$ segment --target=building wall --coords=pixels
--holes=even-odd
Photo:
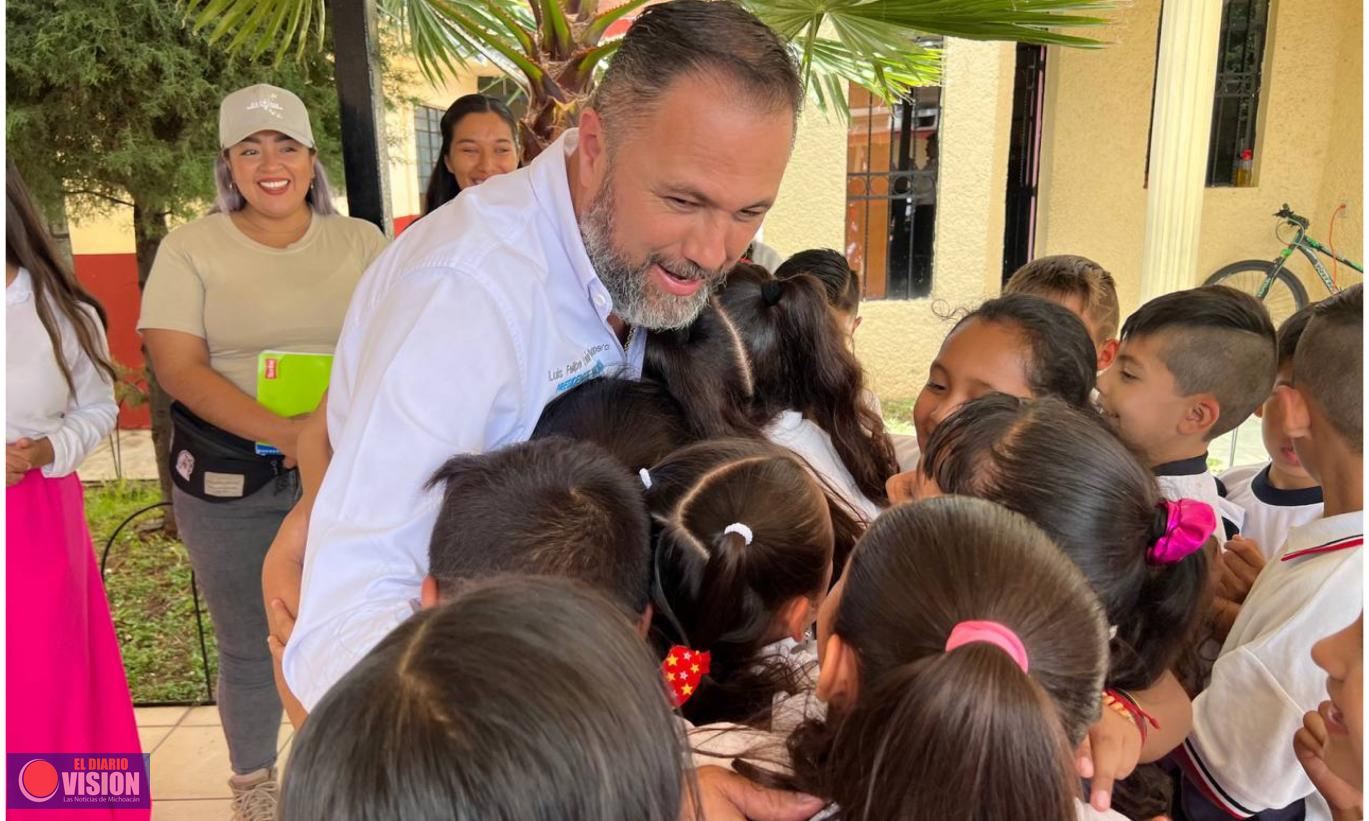
[[[1270,259],[1278,252],[1272,213],[1285,201],[1312,221],[1312,234],[1325,242],[1333,211],[1343,202],[1348,206],[1334,227],[1337,251],[1359,260],[1363,252],[1362,5],[1335,0],[1273,0],[1258,115],[1254,187],[1206,189],[1199,241],[1199,269],[1191,273],[1194,286],[1228,262],[1252,257]],[[1138,0],[1113,12],[1115,24],[1094,34],[1111,45],[1097,50],[1051,48],[1048,56],[1037,254],[1079,253],[1096,259],[1116,275],[1124,315],[1137,307],[1140,293],[1140,259],[1145,227],[1145,169],[1160,6],[1159,0]],[[1304,260],[1292,263],[1315,299],[1326,292]],[[1359,276],[1341,266],[1341,282],[1358,281]]]
[[[1011,112],[1014,45],[951,40],[946,44],[941,119],[937,226],[935,235],[932,292],[928,298],[909,300],[868,300],[861,305],[862,324],[856,335],[856,352],[865,367],[874,390],[884,401],[914,398],[957,310],[972,307],[998,290],[1003,238],[1007,156]],[[775,209],[765,222],[765,239],[784,255],[812,247],[842,248],[847,140],[843,123],[825,120],[813,107],[803,117],[794,153]]]

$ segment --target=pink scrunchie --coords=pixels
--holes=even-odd
[[[961,646],[973,643],[987,643],[995,646],[1007,653],[1024,673],[1028,672],[1029,667],[1026,649],[1021,640],[1013,630],[997,622],[972,620],[958,623],[953,629],[947,639],[944,650],[948,653]]]
[[[1193,499],[1181,499],[1176,501],[1166,500],[1162,503],[1167,511],[1166,532],[1147,551],[1147,560],[1153,564],[1171,564],[1179,562],[1202,546],[1215,532],[1217,525],[1216,516],[1210,505]]]

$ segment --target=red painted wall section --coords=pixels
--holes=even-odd
[[[136,330],[141,298],[137,283],[137,265],[135,254],[76,254],[74,260],[78,279],[102,304],[108,316],[108,335],[111,353],[117,364],[141,375],[144,363],[140,337]],[[121,429],[146,429],[150,427],[150,412],[146,404],[131,408],[125,400],[121,405],[118,423]],[[140,378],[135,382],[141,389],[146,390],[146,383]]]

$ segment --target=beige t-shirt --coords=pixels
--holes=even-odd
[[[138,329],[163,329],[190,333],[206,340],[212,367],[249,396],[256,397],[257,357],[262,350],[317,353],[333,353],[350,298],[362,274],[388,242],[372,223],[339,215],[313,217],[309,229],[298,242],[279,250],[247,238],[224,213],[214,213],[175,229],[162,241],[144,290]]]

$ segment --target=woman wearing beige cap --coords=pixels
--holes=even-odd
[[[387,240],[373,224],[337,214],[316,152],[308,113],[298,96],[264,83],[225,96],[220,108],[220,153],[215,161],[216,203],[208,215],[173,230],[162,242],[145,289],[139,324],[158,380],[174,399],[171,455],[175,516],[214,622],[219,651],[217,700],[233,769],[234,819],[274,818],[276,795],[275,764],[282,707],[274,684],[260,580],[264,554],[300,490],[294,464],[301,420],[280,416],[257,403],[258,355],[264,351],[332,353],[355,284]],[[279,454],[261,455],[257,443],[273,445]]]

